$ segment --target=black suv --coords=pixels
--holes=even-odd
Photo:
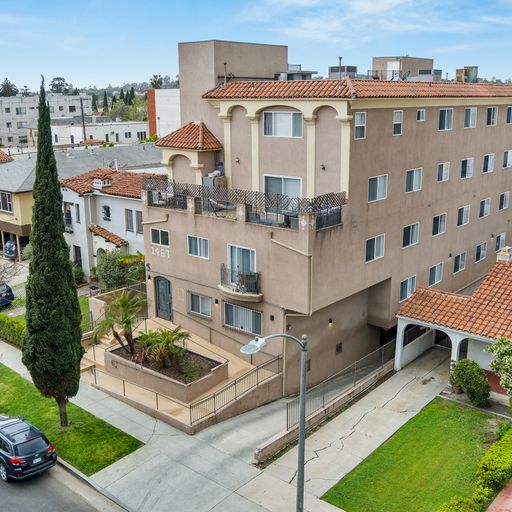
[[[6,482],[9,478],[20,480],[49,469],[57,463],[57,457],[54,447],[41,431],[21,417],[11,417],[0,414],[0,479]]]

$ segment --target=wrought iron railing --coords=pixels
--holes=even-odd
[[[260,272],[242,272],[236,269],[230,268],[223,264],[222,263],[220,269],[221,279],[221,284],[231,289],[236,292],[243,293],[248,293],[259,294],[261,289],[260,284]]]

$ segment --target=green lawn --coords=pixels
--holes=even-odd
[[[471,496],[473,489],[473,484],[478,462],[488,447],[489,433],[494,431],[492,420],[488,414],[437,398],[406,424],[392,437],[326,493],[322,499],[349,512],[431,512],[454,495]]]
[[[42,397],[32,384],[0,363],[0,412],[15,416],[21,415],[41,429],[55,446],[58,455],[86,475],[91,475],[141,447],[143,443],[78,407],[72,404],[68,404],[68,414],[71,425],[67,428],[60,427],[58,411],[55,400]]]

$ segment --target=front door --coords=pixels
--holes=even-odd
[[[155,278],[156,298],[156,312],[158,317],[168,320],[172,320],[172,302],[171,283],[167,279],[160,277]]]

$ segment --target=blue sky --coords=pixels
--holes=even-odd
[[[55,0],[0,0],[0,29],[1,79],[7,76],[18,86],[37,87],[42,73],[49,79],[61,75],[78,87],[148,80],[153,73],[172,76],[178,74],[177,45],[179,41],[221,39],[289,45],[289,63],[302,63],[304,68],[316,70],[325,76],[328,65],[336,65],[338,56],[343,56],[343,64],[356,65],[364,72],[371,67],[371,57],[381,55],[409,55],[434,58],[436,67],[453,77],[456,66],[479,65],[481,77],[512,78],[512,0],[475,1],[399,0],[214,0],[152,0],[147,2],[82,0],[78,2]]]

